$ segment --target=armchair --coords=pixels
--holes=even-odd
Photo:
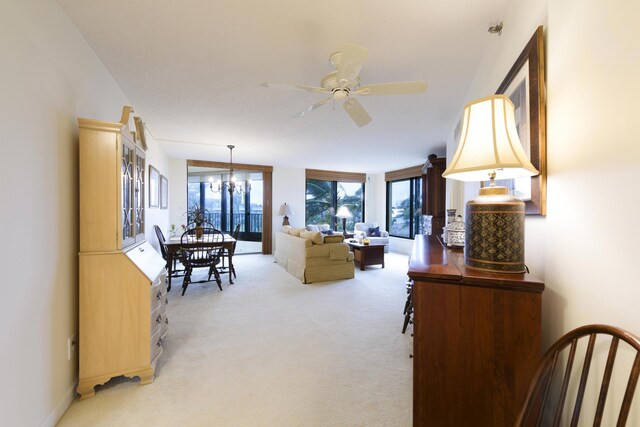
[[[368,238],[372,244],[384,244],[384,251],[385,253],[389,252],[389,232],[380,229],[380,236],[371,236],[369,230],[380,226],[375,222],[356,222],[354,226],[354,237],[359,238],[360,236]]]

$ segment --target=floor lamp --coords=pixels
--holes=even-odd
[[[343,235],[346,235],[346,220],[347,218],[352,216],[352,215],[346,206],[341,206],[338,210],[336,216],[343,219],[342,220]]]

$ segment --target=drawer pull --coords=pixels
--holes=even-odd
[[[411,360],[413,358],[413,354],[410,354],[409,357]]]
[[[160,347],[162,347],[163,343],[163,341],[164,341],[162,337],[158,338],[157,342],[157,346]]]
[[[169,322],[168,317],[166,317],[165,320],[165,324],[167,324],[168,326]]]
[[[169,301],[168,302],[168,298],[165,298],[165,305],[168,305]]]
[[[161,323],[162,319],[162,315],[160,314],[158,314],[156,318],[156,323],[159,323],[157,324]]]
[[[161,300],[162,296],[162,291],[157,291],[156,296],[157,299],[160,300]]]

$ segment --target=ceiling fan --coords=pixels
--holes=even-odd
[[[417,94],[425,91],[427,87],[426,82],[420,81],[371,84],[361,85],[359,74],[363,64],[368,55],[368,49],[354,44],[346,44],[341,50],[332,54],[329,60],[332,65],[336,67],[336,71],[331,72],[322,78],[319,87],[294,84],[286,84],[260,83],[264,87],[285,87],[298,89],[311,92],[331,94],[296,114],[292,117],[301,117],[331,101],[343,101],[343,107],[358,127],[364,126],[371,122],[371,118],[355,95],[362,96],[385,95]]]

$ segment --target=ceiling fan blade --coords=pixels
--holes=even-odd
[[[355,83],[364,62],[368,55],[368,50],[360,46],[353,44],[347,44],[342,48],[339,61],[336,65],[337,71],[336,81],[342,88],[352,83]]]
[[[343,107],[347,112],[358,127],[362,127],[366,125],[371,122],[371,118],[363,107],[357,99],[353,98],[349,98],[344,102]]]
[[[326,88],[303,85],[294,84],[290,84],[272,83],[264,82],[259,85],[265,87],[283,88],[290,89],[297,89],[306,91],[310,92],[321,93],[329,93],[331,92],[325,89]]]
[[[291,115],[291,117],[298,118],[302,117],[307,114],[316,109],[327,103],[333,99],[332,97],[328,97],[319,101],[303,110],[297,113]]]
[[[412,82],[403,82],[387,83],[364,85],[359,88],[355,93],[359,95],[363,95],[367,96],[374,95],[391,95],[412,94],[416,94],[425,92],[427,88],[427,85],[425,81],[414,81]]]

